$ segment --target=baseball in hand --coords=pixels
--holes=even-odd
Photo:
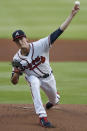
[[[80,1],[75,1],[75,5],[79,5],[78,6],[80,5]]]
[[[74,6],[75,10],[77,10],[77,9],[80,5],[80,1],[75,1],[75,8]]]

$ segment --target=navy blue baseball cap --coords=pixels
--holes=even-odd
[[[14,41],[20,38],[25,37],[26,37],[26,33],[25,35],[24,31],[20,30],[15,30],[17,31],[13,32],[12,36],[13,40]]]

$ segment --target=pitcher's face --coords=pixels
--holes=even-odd
[[[23,37],[19,38],[16,40],[15,41],[19,48],[24,47],[28,47],[29,46],[28,39],[26,37]]]

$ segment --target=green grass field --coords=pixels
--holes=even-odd
[[[74,62],[76,63],[68,62],[62,63],[58,62],[60,63],[51,63],[51,67],[53,68],[55,79],[56,77],[57,86],[57,90],[58,88],[61,96],[61,100],[60,103],[63,104],[87,104],[87,62]],[[11,74],[11,64],[8,62],[0,62],[0,103],[25,103],[23,104],[29,103],[33,103],[32,100],[31,94],[27,82],[25,82],[24,76],[20,78],[19,84],[15,86],[11,84],[10,80]],[[47,98],[43,92],[42,90],[41,93],[41,94],[43,102],[46,103],[47,99]]]
[[[0,38],[11,38],[11,35],[14,30],[18,29],[22,29],[26,32],[28,37],[32,39],[44,37],[48,35],[52,32],[59,27],[69,14],[74,4],[74,0],[35,0],[0,0]],[[80,0],[81,4],[81,9],[66,31],[61,37],[61,39],[87,39],[87,0]]]

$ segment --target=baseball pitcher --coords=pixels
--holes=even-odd
[[[60,27],[55,31],[48,36],[35,42],[29,43],[28,42],[26,35],[22,30],[17,30],[12,34],[13,40],[19,48],[18,52],[14,55],[12,63],[13,68],[12,69],[12,74],[11,81],[13,84],[17,84],[19,80],[20,74],[21,76],[24,72],[25,74],[25,78],[28,83],[30,87],[31,92],[34,105],[36,113],[39,117],[40,123],[41,126],[50,128],[54,127],[47,119],[47,114],[42,102],[40,94],[40,87],[45,92],[47,96],[49,101],[46,105],[46,109],[49,109],[59,103],[60,97],[57,92],[56,86],[56,82],[54,77],[53,72],[50,66],[49,61],[49,50],[50,48],[58,37],[62,34],[67,27],[78,11],[79,10],[79,6],[75,7],[77,8],[74,7],[72,11],[68,17]]]

